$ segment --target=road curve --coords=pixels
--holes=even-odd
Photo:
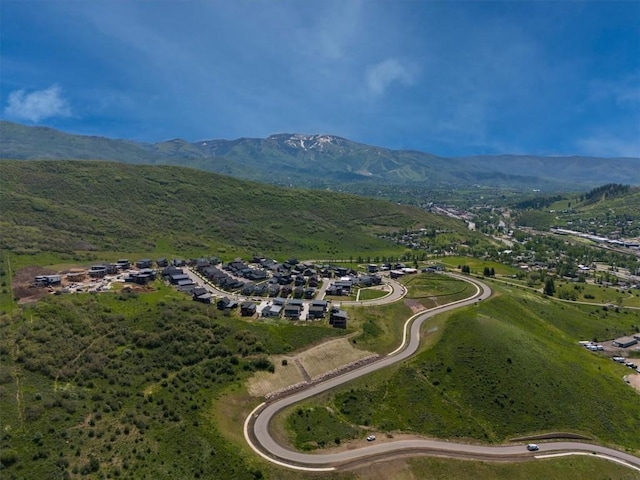
[[[405,323],[405,338],[400,348],[377,361],[317,384],[275,401],[261,404],[249,414],[244,423],[244,438],[254,451],[264,458],[281,466],[306,471],[329,471],[348,464],[369,459],[386,458],[409,453],[471,458],[483,460],[510,459],[514,460],[531,459],[559,452],[581,452],[600,456],[605,459],[613,460],[640,471],[640,458],[609,448],[592,444],[577,442],[553,442],[541,443],[539,452],[528,452],[523,445],[491,446],[457,443],[438,440],[422,439],[402,440],[368,444],[361,448],[333,453],[308,454],[290,450],[277,443],[270,433],[270,424],[274,416],[284,408],[383,368],[402,361],[414,354],[419,347],[421,326],[428,318],[441,313],[469,305],[487,298],[491,295],[491,288],[482,281],[461,275],[449,274],[454,277],[475,284],[477,292],[470,298],[431,309],[413,316]]]

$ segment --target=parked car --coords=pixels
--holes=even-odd
[[[371,435],[367,436],[367,441],[372,442],[370,441],[375,441],[376,439],[375,435]]]
[[[539,450],[539,446],[536,444],[528,444],[527,446],[527,450],[532,451],[537,451]]]

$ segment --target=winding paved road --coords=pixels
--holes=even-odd
[[[437,440],[419,439],[391,441],[365,445],[361,448],[333,453],[308,454],[290,450],[277,443],[270,433],[270,424],[274,416],[284,408],[341,385],[367,374],[405,360],[416,352],[419,346],[421,325],[428,319],[437,314],[472,304],[491,295],[491,288],[480,280],[453,274],[449,275],[474,284],[478,290],[472,297],[420,313],[408,319],[405,325],[405,338],[402,345],[395,351],[379,360],[272,402],[259,405],[246,419],[244,425],[245,439],[254,451],[271,462],[290,468],[308,471],[331,471],[338,467],[365,460],[392,457],[409,453],[471,458],[483,460],[509,459],[514,460],[545,458],[561,452],[565,454],[590,454],[623,464],[640,472],[640,458],[612,449],[597,445],[578,442],[553,442],[541,443],[539,452],[528,452],[523,445],[491,446],[457,443]],[[407,329],[411,330],[407,337]]]

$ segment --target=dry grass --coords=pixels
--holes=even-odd
[[[260,397],[305,381],[305,376],[300,365],[311,379],[368,356],[373,352],[356,349],[347,338],[338,338],[321,344],[301,352],[297,355],[291,356],[280,355],[271,357],[271,360],[275,366],[275,373],[261,371],[256,373],[247,381],[247,389],[250,395]],[[282,364],[283,359],[287,361],[287,365]]]
[[[325,373],[368,356],[374,353],[355,348],[348,338],[340,338],[322,344],[303,352],[299,355],[299,359],[311,378],[317,377]]]

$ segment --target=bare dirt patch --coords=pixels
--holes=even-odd
[[[632,387],[634,387],[640,394],[640,374],[631,374],[627,376],[627,380]]]
[[[14,297],[18,299],[18,303],[21,304],[32,302],[37,300],[50,293],[49,289],[45,288],[31,286],[32,283],[35,277],[39,275],[53,275],[57,273],[53,270],[44,268],[39,266],[29,266],[16,271],[12,280],[12,289]]]
[[[419,301],[411,299],[405,299],[405,304],[411,309],[413,314],[419,313],[420,312],[427,309],[426,308],[426,307],[419,302]]]
[[[293,356],[275,356],[270,359],[275,367],[275,373],[263,372],[257,372],[247,381],[247,388],[250,395],[255,396],[263,396],[302,383],[307,383],[339,368],[370,356],[372,352],[356,349],[350,342],[348,338],[340,338],[320,344]],[[286,365],[283,365],[283,360],[286,360]]]

